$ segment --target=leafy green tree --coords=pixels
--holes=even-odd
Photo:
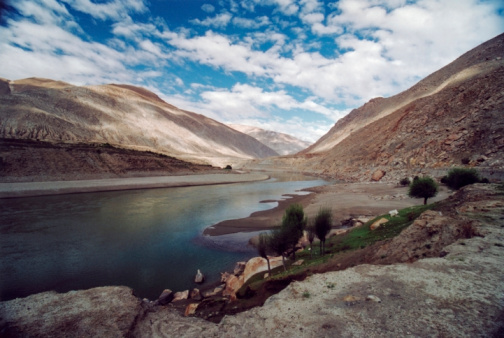
[[[288,248],[292,248],[293,254],[295,260],[295,248],[299,241],[302,236],[307,223],[307,219],[304,214],[303,207],[299,204],[292,204],[287,208],[283,217],[282,222],[281,228],[286,232],[285,237],[287,244]]]
[[[408,194],[410,197],[417,198],[424,198],[424,205],[427,204],[427,199],[436,196],[438,191],[438,186],[436,182],[432,178],[428,177],[422,177],[415,180],[411,183]]]
[[[290,235],[285,229],[281,228],[273,231],[269,243],[269,248],[273,251],[278,255],[282,256],[282,263],[285,271],[286,271],[285,260],[285,254],[289,247],[289,239]]]
[[[320,241],[320,252],[322,256],[325,251],[325,243],[326,237],[330,230],[332,225],[332,212],[330,208],[321,208],[316,216],[315,221],[315,232],[317,237]]]
[[[445,180],[446,185],[452,189],[457,190],[464,186],[475,183],[479,182],[480,180],[478,172],[473,168],[454,168],[449,171],[447,176]]]
[[[271,239],[270,235],[269,235],[265,233],[261,233],[260,235],[259,233],[259,239],[257,248],[259,255],[267,260],[268,270],[269,275],[271,276],[271,271],[269,258],[268,254],[270,249],[270,243]]]

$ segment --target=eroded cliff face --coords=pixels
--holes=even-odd
[[[465,337],[502,335],[504,328],[504,191],[502,186],[478,184],[466,187],[445,201],[440,211],[424,213],[412,226],[395,238],[377,249],[377,259],[390,265],[360,265],[343,270],[313,275],[302,281],[292,283],[280,293],[269,298],[263,306],[231,316],[226,316],[218,325],[193,316],[185,317],[172,306],[154,306],[133,296],[130,289],[122,287],[109,287],[59,294],[51,292],[0,303],[0,333],[5,336],[32,335],[47,337],[64,336],[69,334],[77,336],[192,337],[204,336],[231,337],[251,336],[270,337],[370,336],[375,337],[406,336],[450,336]],[[472,228],[470,236],[466,235],[468,222]],[[394,260],[415,262],[390,264]]]

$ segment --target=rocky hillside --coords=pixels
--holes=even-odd
[[[250,159],[277,155],[276,152],[249,136],[241,133],[204,116],[179,109],[161,100],[157,95],[142,88],[124,85],[76,86],[61,82],[37,78],[32,78],[23,80],[11,81],[0,78],[0,138],[37,140],[51,142],[108,144],[136,150],[147,150],[180,158],[220,165],[232,159]]]
[[[263,129],[257,127],[233,124],[230,127],[243,133],[253,137],[277,152],[278,154],[283,155],[288,155],[297,153],[305,149],[310,146],[310,143],[299,139],[290,135],[286,134]]]
[[[369,180],[374,172],[380,170],[386,174],[385,179],[392,180],[425,172],[429,172],[464,163],[487,168],[491,171],[502,170],[504,166],[504,91],[504,33],[466,53],[450,64],[429,76],[411,88],[393,97],[373,99],[337,122],[327,134],[297,157],[289,157],[276,161],[267,161],[255,165],[293,167],[305,171],[312,171],[347,180]]]
[[[465,187],[441,204],[436,211],[425,211],[412,225],[390,241],[378,244],[377,250],[367,252],[375,256],[375,264],[348,264],[349,268],[339,271],[314,274],[301,281],[293,282],[281,292],[269,298],[264,305],[232,316],[226,316],[217,324],[194,317],[204,312],[206,316],[217,315],[224,304],[237,304],[223,297],[181,300],[164,305],[135,297],[131,289],[124,287],[104,287],[62,294],[47,292],[20,299],[0,302],[0,335],[9,337],[20,336],[55,337],[59,336],[194,337],[204,336],[227,337],[255,336],[262,337],[400,337],[404,336],[425,337],[501,337],[504,333],[504,259],[502,216],[504,211],[503,186],[478,184]],[[187,316],[183,316],[177,309],[177,302],[187,305]],[[344,269],[337,264],[335,270]]]

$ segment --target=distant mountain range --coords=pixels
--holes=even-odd
[[[314,172],[345,180],[369,181],[375,172],[381,171],[389,181],[396,181],[400,178],[425,173],[440,173],[451,167],[465,165],[486,168],[489,174],[504,171],[504,33],[466,53],[448,65],[427,77],[409,89],[389,98],[374,98],[338,121],[327,134],[299,154],[280,158],[253,161],[248,168],[263,168],[271,166],[293,170]]]
[[[281,155],[287,155],[294,154],[301,151],[310,146],[311,143],[304,141],[287,134],[263,129],[257,127],[234,124],[230,124],[229,126],[234,129],[248,135],[253,137],[261,142]]]
[[[0,138],[72,143],[105,143],[123,148],[152,151],[192,161],[220,165],[238,160],[268,157],[278,155],[275,151],[253,138],[205,116],[182,110],[163,101],[157,95],[142,88],[126,85],[74,86],[70,84],[46,79],[30,78],[14,81],[0,79]]]

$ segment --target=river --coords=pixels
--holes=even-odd
[[[327,184],[325,180],[301,175],[276,173],[267,181],[208,186],[136,190],[20,198],[0,200],[0,300],[8,300],[50,290],[63,292],[107,285],[125,285],[131,287],[139,297],[155,299],[166,287],[176,292],[198,286],[192,282],[198,268],[207,276],[207,283],[216,282],[220,277],[220,272],[231,271],[237,261],[246,260],[258,254],[246,244],[253,233],[227,235],[213,238],[203,237],[202,233],[205,228],[224,220],[246,217],[253,212],[276,207],[276,203],[259,203],[263,200],[279,200],[283,194],[292,194],[301,189]]]

